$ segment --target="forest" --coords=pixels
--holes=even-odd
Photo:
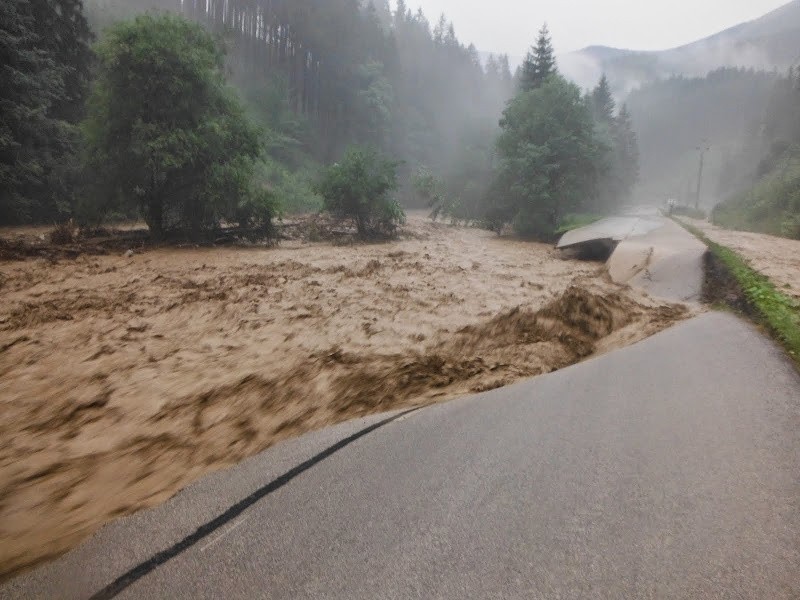
[[[722,196],[723,201],[715,206],[711,216],[715,223],[729,228],[749,230],[800,239],[800,72],[791,68],[785,75],[776,77],[769,93],[763,115],[752,128],[757,134],[745,138],[739,154],[728,159],[722,181],[738,181],[732,174],[738,171],[745,174],[738,179],[739,185],[723,188],[728,193]]]
[[[25,0],[3,5],[0,42],[7,85],[0,93],[3,108],[0,141],[0,224],[74,222],[86,228],[121,219],[144,219],[155,238],[177,233],[195,238],[233,223],[269,236],[274,220],[280,215],[324,210],[366,229],[391,233],[402,220],[402,208],[431,208],[434,215],[501,231],[509,227],[524,235],[547,239],[573,214],[608,212],[629,200],[638,175],[638,146],[629,111],[615,103],[605,77],[594,90],[583,91],[559,75],[548,31],[542,28],[521,68],[512,74],[507,56],[491,56],[484,62],[475,46],[462,43],[445,15],[432,23],[420,10],[414,13],[400,0],[392,11],[388,1],[330,0],[161,0]]]
[[[671,198],[694,209],[695,204],[716,223],[726,227],[799,238],[798,219],[800,208],[798,203],[797,147],[800,142],[800,75],[794,68],[786,73],[727,67],[714,70],[703,77],[675,76],[641,86],[630,94],[628,101],[642,156],[640,182],[636,190],[637,197],[664,200]],[[698,187],[699,159],[702,153],[704,170]]]

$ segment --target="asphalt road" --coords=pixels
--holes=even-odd
[[[282,444],[238,466],[200,481],[160,508],[116,522],[64,558],[0,587],[1,598],[737,598],[800,599],[800,377],[779,349],[748,324],[729,314],[710,312],[633,346],[519,385],[406,414],[357,421]]]
[[[564,249],[600,242],[614,248],[607,265],[612,281],[642,289],[653,296],[686,303],[700,302],[703,278],[702,258],[707,248],[693,236],[671,220],[661,216],[656,209],[640,209],[629,216],[611,217],[569,232],[562,236],[557,247]]]

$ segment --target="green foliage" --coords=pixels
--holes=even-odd
[[[630,196],[634,187],[638,183],[640,175],[640,154],[638,136],[634,129],[631,116],[626,104],[622,104],[614,123],[613,136],[614,159],[619,179],[620,192],[625,200]]]
[[[786,76],[777,78],[767,101],[765,115],[753,124],[753,132],[759,130],[760,136],[754,133],[747,138],[741,151],[727,158],[719,191],[725,192],[726,200],[715,207],[712,213],[713,222],[726,227],[760,232],[800,239],[800,72],[790,69]],[[725,178],[735,182],[725,184]]]
[[[592,210],[599,212],[610,213],[624,205],[630,198],[639,177],[639,153],[637,136],[633,129],[630,114],[625,103],[621,106],[618,115],[614,114],[616,104],[611,93],[609,82],[604,75],[594,90],[587,98],[593,114],[598,138],[606,150],[600,157],[599,168],[600,176],[597,193],[592,202]]]
[[[374,150],[360,147],[351,147],[340,161],[327,169],[315,190],[323,199],[325,208],[336,217],[351,219],[354,223],[360,236],[366,238],[389,236],[394,234],[398,225],[404,221],[405,215],[397,202],[390,195],[398,186],[396,170],[399,164],[387,159]]]
[[[565,215],[561,220],[555,232],[556,235],[562,235],[570,231],[593,224],[603,218],[602,216],[592,214],[578,213]]]
[[[253,174],[261,150],[258,129],[251,124],[233,90],[223,81],[223,54],[207,30],[180,17],[164,14],[148,14],[114,26],[98,46],[99,70],[89,106],[89,115],[84,125],[88,167],[96,182],[91,205],[95,214],[119,207],[137,207],[143,214],[153,235],[159,238],[167,228],[176,227],[198,236],[203,229],[216,226],[221,221],[268,224],[274,202],[263,186],[254,185]]]
[[[323,200],[314,190],[313,181],[317,174],[316,170],[304,169],[293,171],[280,163],[272,160],[267,160],[260,164],[257,173],[257,179],[270,189],[275,197],[278,209],[283,213],[291,215],[317,213],[323,209]]]
[[[358,120],[359,128],[358,139],[374,146],[381,147],[385,145],[391,128],[392,118],[392,107],[394,91],[384,72],[384,65],[375,61],[371,61],[359,67],[357,71],[359,88],[357,95],[359,113],[362,117]]]
[[[268,79],[252,79],[241,76],[237,77],[233,82],[241,93],[246,105],[249,117],[262,128],[265,151],[268,156],[292,169],[300,169],[314,160],[309,156],[309,147],[312,142],[311,124],[304,116],[293,111],[289,103],[289,82],[279,73]]]
[[[800,303],[795,299],[780,292],[768,278],[753,269],[742,257],[732,250],[710,240],[694,227],[680,223],[708,246],[710,250],[725,266],[737,281],[750,305],[755,308],[763,323],[786,348],[795,361],[800,362]]]
[[[545,24],[540,30],[536,45],[530,49],[520,69],[519,78],[519,88],[523,93],[541,87],[550,76],[557,73],[555,54],[547,25]]]
[[[68,188],[74,177],[75,152],[77,137],[73,124],[80,118],[91,59],[89,47],[90,35],[80,0],[16,0],[0,3],[0,100],[0,222],[7,223],[59,218],[70,211]]]
[[[723,203],[717,205],[712,212],[712,221],[716,224],[733,229],[747,230],[800,239],[800,153],[792,149],[772,172],[763,177],[751,190],[735,196]]]
[[[93,57],[91,46],[93,36],[84,13],[83,0],[30,0],[38,39],[37,50],[52,58],[63,73],[63,94],[59,95],[51,109],[52,116],[69,123],[77,123],[84,116],[84,106],[88,90]]]
[[[443,189],[444,185],[440,179],[434,176],[428,167],[420,167],[413,176],[413,185],[418,197],[431,209],[430,217],[434,222],[440,217],[453,217],[455,206],[453,202],[445,193]]]
[[[603,74],[598,84],[591,94],[591,103],[593,116],[597,122],[604,123],[611,125],[614,120],[615,109],[616,105],[611,91],[609,82],[605,74]]]
[[[596,137],[592,117],[579,89],[559,76],[551,76],[540,88],[521,93],[509,103],[501,122],[502,132],[497,144],[500,161],[499,172],[490,192],[493,202],[486,218],[496,230],[509,222],[520,235],[551,240],[563,216],[580,209],[595,194],[599,165],[604,149]]]
[[[350,145],[368,145],[405,161],[398,174],[403,201],[414,202],[411,165],[428,165],[445,179],[449,195],[462,199],[470,207],[485,190],[479,174],[471,175],[472,152],[464,154],[467,165],[456,164],[455,155],[461,152],[463,132],[490,131],[493,138],[499,114],[515,87],[507,55],[493,56],[485,71],[475,47],[460,42],[451,23],[445,17],[432,25],[421,10],[412,11],[401,1],[392,12],[388,0],[271,0],[267,2],[179,2],[163,0],[86,0],[92,8],[93,23],[102,25],[155,5],[175,10],[224,37],[227,50],[226,70],[247,101],[250,116],[263,128],[267,156],[294,172],[304,173],[335,160]]]

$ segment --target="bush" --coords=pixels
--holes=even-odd
[[[333,216],[352,220],[362,238],[386,237],[394,235],[398,226],[404,222],[405,214],[391,194],[398,186],[396,170],[399,164],[383,157],[373,150],[365,148],[353,147],[348,150],[341,161],[326,169],[314,190],[323,198],[324,206]]]
[[[57,224],[54,227],[49,233],[50,242],[57,245],[71,244],[75,241],[76,233],[75,223],[70,219],[70,220]]]
[[[460,222],[469,220],[464,213],[462,200],[458,197],[445,192],[443,180],[433,175],[429,168],[422,166],[414,173],[412,181],[416,196],[424,202],[431,211],[428,217],[435,222],[440,218],[449,220],[453,226]]]
[[[274,194],[277,208],[282,213],[292,215],[314,213],[320,212],[323,208],[323,199],[313,190],[312,175],[310,169],[293,172],[283,165],[273,160],[268,160],[260,166],[257,175],[257,179],[265,183]]]

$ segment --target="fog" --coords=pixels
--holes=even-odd
[[[350,143],[375,145],[400,162],[404,182],[417,168],[425,166],[444,176],[457,193],[476,196],[484,191],[479,176],[486,176],[492,160],[494,134],[504,105],[513,92],[512,73],[506,57],[481,57],[476,48],[461,41],[447,20],[430,21],[422,12],[401,11],[392,13],[387,0],[360,9],[350,0],[333,0],[322,4],[298,0],[263,2],[204,0],[121,1],[95,0],[87,5],[98,27],[118,16],[153,7],[180,12],[225,36],[231,77],[260,120],[281,141],[273,149],[273,158],[293,169],[334,161]],[[406,185],[403,192],[405,203],[414,203]]]
[[[706,38],[670,50],[643,52],[594,46],[558,57],[562,72],[583,87],[589,89],[603,72],[608,75],[617,100],[629,104],[640,143],[641,173],[638,195],[640,201],[660,203],[668,197],[693,203],[696,195],[701,148],[710,147],[704,154],[704,171],[700,203],[707,209],[755,183],[760,160],[770,153],[769,146],[774,140],[763,135],[775,87],[781,76],[800,61],[800,3],[792,2],[774,12]]]

